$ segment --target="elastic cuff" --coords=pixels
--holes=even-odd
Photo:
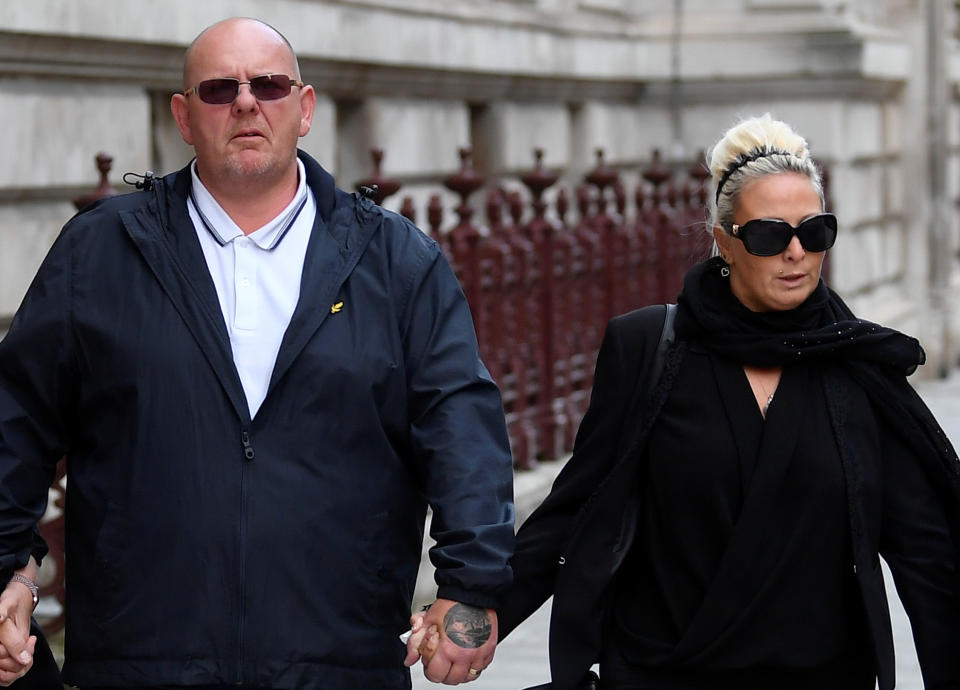
[[[447,585],[442,585],[438,587],[437,598],[445,599],[469,605],[483,608],[496,609],[499,605],[499,597],[488,592],[482,592],[464,589],[459,587]]]

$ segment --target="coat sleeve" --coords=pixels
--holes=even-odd
[[[12,322],[9,332],[0,343],[0,572],[8,578],[11,571],[25,565],[32,552],[38,560],[46,553],[46,547],[35,528],[45,511],[49,486],[54,476],[56,463],[69,447],[69,413],[72,391],[70,331],[70,264],[67,237],[62,233],[41,266]]]
[[[960,634],[960,575],[957,550],[941,500],[942,496],[910,446],[891,430],[883,430],[883,515],[880,550],[891,569],[899,596],[910,619],[925,686],[933,690],[960,690],[960,659],[956,647]]]
[[[580,513],[616,463],[626,424],[626,415],[644,362],[648,361],[663,324],[663,307],[642,309],[614,319],[608,324],[598,356],[589,407],[579,427],[572,456],[558,476],[549,494],[518,531],[516,553],[512,561],[515,582],[500,608],[499,630],[502,639],[553,594],[560,559],[569,534]]]
[[[403,315],[402,332],[406,362],[411,445],[424,493],[432,508],[431,536],[437,541],[429,553],[436,570],[439,597],[493,609],[512,579],[509,563],[515,544],[512,461],[500,393],[480,358],[470,310],[454,274],[435,242],[422,246]]]

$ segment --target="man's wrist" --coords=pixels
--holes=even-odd
[[[25,575],[18,573],[14,573],[10,580],[11,583],[15,582],[20,584],[27,588],[31,594],[33,609],[36,608],[39,598],[38,596],[39,590],[37,583]]]

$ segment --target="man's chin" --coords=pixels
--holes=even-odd
[[[235,154],[229,155],[224,162],[225,171],[229,177],[238,178],[260,177],[271,172],[274,167],[274,162],[265,155],[257,151],[248,150]]]

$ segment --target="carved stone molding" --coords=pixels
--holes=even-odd
[[[179,46],[166,46],[143,43],[48,35],[31,35],[0,32],[0,76],[36,77],[71,80],[78,79],[120,81],[158,88],[177,88],[181,80],[182,64],[184,49]]]
[[[649,96],[656,100],[671,86],[654,59],[646,71],[629,78],[600,76],[583,78],[562,73],[541,75],[441,69],[420,66],[350,62],[307,56],[300,59],[303,77],[320,92],[339,99],[361,99],[368,96],[393,96],[466,100],[472,102],[508,101],[531,102],[637,102]],[[153,44],[74,37],[0,33],[0,77],[30,77],[42,79],[112,81],[142,85],[146,89],[173,92],[181,87],[182,46]],[[883,75],[869,76],[859,70],[859,42],[837,37],[826,48],[845,59],[820,69],[807,63],[771,65],[769,75],[751,74],[730,63],[718,77],[706,78],[697,73],[704,71],[696,65],[688,67],[681,86],[686,96],[713,101],[731,97],[738,89],[762,89],[766,93],[802,97],[836,90],[872,98],[887,98],[900,80]],[[711,47],[691,42],[685,50],[712,53]],[[664,47],[656,40],[649,47],[655,57]]]

